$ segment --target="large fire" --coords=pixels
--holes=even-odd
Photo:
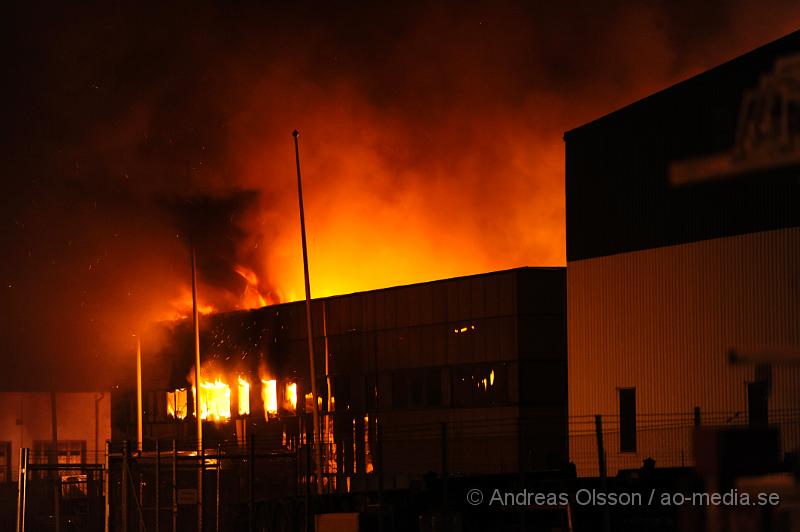
[[[199,387],[195,386],[194,369],[190,372],[188,379],[191,385],[193,400],[196,404],[199,389],[199,406],[200,416],[202,420],[218,422],[227,421],[232,417],[233,407],[239,416],[245,416],[250,414],[250,382],[245,375],[239,374],[231,378],[220,372],[214,372],[210,366],[201,368]],[[186,411],[186,390],[177,390],[167,393],[167,415],[181,419],[185,418],[186,414],[175,416],[176,406],[180,407],[182,400]],[[232,395],[232,386],[236,389],[235,404]]]
[[[251,383],[247,376],[240,373],[230,379],[221,373],[212,371],[211,366],[202,368],[199,388],[200,414],[201,419],[209,421],[220,422],[229,420],[235,410],[239,417],[251,415]],[[279,396],[278,380],[268,375],[265,371],[260,370],[260,380],[261,385],[260,396],[264,414],[266,420],[279,415],[279,404],[286,413],[292,415],[296,413],[297,405],[297,382],[284,382],[282,402]],[[187,402],[188,396],[187,389],[178,389],[167,392],[167,413],[171,418],[186,419],[189,410]],[[191,384],[192,398],[194,401],[198,390],[194,383],[194,373],[193,369],[188,378]],[[232,395],[233,386],[237,393]],[[209,374],[216,375],[209,379]]]
[[[175,205],[226,205],[227,198],[245,190],[253,200],[224,210],[202,228],[224,228],[197,247],[202,312],[246,308],[304,297],[291,128],[300,127],[312,295],[321,296],[526,265],[564,265],[565,241],[562,132],[796,27],[799,4],[778,20],[765,25],[758,8],[723,10],[726,31],[705,32],[702,39],[676,39],[661,8],[601,9],[602,21],[560,10],[559,19],[576,23],[574,42],[596,42],[595,47],[573,46],[538,9],[455,10],[431,2],[391,20],[394,30],[380,35],[375,53],[368,54],[349,40],[329,39],[340,30],[327,28],[327,18],[308,24],[304,17],[275,17],[271,6],[219,24],[214,9],[197,14],[203,39],[173,39],[186,22],[179,8],[155,17],[132,17],[140,23],[157,17],[166,29],[145,46],[124,40],[131,34],[117,31],[101,60],[82,62],[84,48],[107,33],[87,31],[98,18],[90,15],[81,25],[35,24],[34,34],[66,47],[63,61],[21,61],[20,86],[31,85],[21,109],[40,110],[37,96],[53,88],[82,87],[107,99],[100,113],[95,97],[74,98],[70,90],[55,91],[51,104],[80,120],[52,120],[49,113],[19,111],[11,116],[32,131],[53,125],[52,134],[31,144],[24,134],[12,140],[31,152],[23,169],[46,179],[17,179],[12,197],[39,198],[41,189],[58,191],[39,201],[11,201],[9,255],[29,258],[8,263],[4,296],[22,314],[6,332],[30,352],[65,352],[48,365],[105,380],[113,359],[95,369],[96,361],[137,321],[191,316],[190,297],[169,306],[189,277],[188,244],[196,213],[186,219]],[[110,23],[137,32],[124,8],[115,10]],[[229,298],[210,295],[210,284],[220,291],[243,290]],[[148,64],[141,72],[107,66],[118,64]],[[234,264],[244,264],[254,276],[234,272]],[[27,305],[46,298],[66,305]],[[174,76],[173,63],[188,68],[186,75]],[[320,35],[333,48],[319,54]],[[280,47],[290,36],[295,47]],[[325,9],[307,14],[325,17]]]

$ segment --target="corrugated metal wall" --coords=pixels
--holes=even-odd
[[[646,456],[655,457],[658,466],[677,466],[691,463],[691,416],[693,407],[700,406],[705,420],[725,425],[747,422],[747,382],[754,380],[753,366],[731,366],[727,354],[732,347],[763,346],[800,347],[800,228],[790,228],[570,262],[567,271],[569,376],[570,454],[581,475],[597,475],[593,414],[603,414],[608,434],[605,442],[610,475],[621,467],[638,467]],[[784,451],[798,449],[797,415],[800,411],[800,366],[773,367],[773,387],[770,398],[771,421],[785,421]],[[638,442],[638,453],[620,454],[614,428],[618,426],[618,388],[636,387]]]

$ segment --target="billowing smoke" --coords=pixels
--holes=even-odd
[[[6,157],[2,217],[5,259],[0,266],[3,317],[0,344],[9,371],[0,372],[2,388],[106,386],[133,345],[131,336],[153,322],[188,312],[190,240],[198,251],[201,304],[220,310],[303,297],[291,130],[300,129],[313,293],[318,296],[527,265],[554,265],[565,263],[562,132],[793,30],[800,21],[800,5],[781,1],[770,3],[535,3],[334,3],[202,5],[193,2],[154,7],[102,3],[92,6],[15,6],[6,18],[11,45],[5,48]]]

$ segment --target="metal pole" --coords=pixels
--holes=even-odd
[[[156,457],[155,476],[155,532],[159,532],[160,528],[160,473],[161,467],[160,444],[160,440],[156,439],[155,446]]]
[[[128,532],[128,461],[129,443],[126,439],[123,444],[122,468],[121,475],[121,528],[122,532]]]
[[[315,469],[321,470],[322,464],[321,447],[318,443],[319,419],[318,393],[317,391],[312,320],[311,305],[311,296],[305,224],[304,213],[298,139],[300,133],[296,129],[293,132],[296,161],[296,168],[298,187],[298,195],[300,215],[302,250],[304,266],[304,273],[306,304],[307,327],[310,379],[312,391],[312,399],[313,429],[312,436],[313,444],[316,448],[317,462]],[[320,481],[321,475],[317,475],[317,492],[321,494],[322,490],[322,485]]]
[[[314,528],[313,521],[311,518],[312,511],[310,483],[311,477],[310,471],[312,466],[311,449],[307,435],[307,431],[306,429],[305,446],[305,458],[306,462],[305,473],[305,504],[306,526],[307,532],[313,532]]]
[[[96,454],[96,460],[99,460],[99,403],[103,400],[105,393],[101,392],[98,397],[95,397],[94,411],[95,417],[94,449]]]
[[[295,455],[294,466],[295,486],[294,495],[297,499],[300,495],[300,485],[301,481],[300,476],[300,464],[299,466],[300,458],[300,445],[294,445],[293,448]]]
[[[58,461],[58,433],[57,410],[57,399],[55,390],[50,392],[51,406],[51,455],[47,461],[55,466],[51,474],[53,481],[53,498],[55,522],[55,531],[60,532],[60,492],[58,484],[59,472],[57,469]]]
[[[110,507],[111,490],[110,486],[111,476],[110,468],[111,462],[110,454],[111,450],[110,445],[110,441],[106,441],[105,448],[105,466],[103,474],[103,481],[104,503],[105,508],[104,517],[104,532],[110,532],[110,520],[111,516]]]
[[[329,344],[327,332],[326,302],[324,300],[322,303],[323,327],[324,346],[325,364],[325,372],[327,388],[327,412],[329,416],[333,407],[332,386],[330,374],[329,359]]]
[[[441,457],[442,479],[442,530],[446,532],[450,529],[449,525],[448,498],[448,484],[449,470],[448,447],[448,430],[447,423],[443,422],[441,425]]]
[[[607,475],[602,429],[602,415],[595,415],[595,424],[596,438],[599,472],[600,479],[605,479]]]
[[[201,388],[200,373],[200,366],[201,360],[200,356],[199,333],[199,319],[197,293],[196,255],[194,246],[192,246],[191,254],[192,274],[192,294],[195,364],[195,370],[194,374],[195,386],[195,409],[197,444],[197,452],[198,456],[202,455],[203,447],[202,421],[200,407],[201,402],[200,399]],[[201,462],[197,475],[197,531],[202,532],[203,528],[203,463]]]
[[[137,408],[137,435],[136,450],[141,452],[143,437],[142,414],[143,407],[142,404],[142,377],[141,346],[140,337],[136,334],[136,364]]]
[[[221,486],[221,443],[218,443],[217,447],[216,488],[216,508],[215,513],[216,523],[216,532],[220,532],[221,528],[220,529],[221,521],[220,517],[221,505],[221,496],[220,492]]]
[[[607,491],[607,473],[606,462],[603,439],[602,428],[602,415],[595,415],[595,422],[597,445],[599,471],[601,483],[601,488],[604,493]],[[607,532],[610,530],[610,514],[606,505],[603,512],[603,529]]]
[[[18,532],[25,532],[26,499],[27,491],[27,472],[30,452],[28,448],[20,448],[20,455],[18,481],[17,521],[16,530]]]
[[[383,532],[384,528],[383,492],[384,490],[384,472],[383,449],[383,433],[382,426],[378,417],[375,415],[374,424],[375,422],[377,445],[378,457],[378,530]],[[367,432],[369,429],[367,425]]]
[[[255,443],[255,436],[251,435],[249,440],[248,459],[249,472],[248,479],[248,484],[249,488],[248,493],[248,521],[249,531],[252,532],[255,530],[254,515],[254,498],[255,464],[254,466],[255,458],[255,451],[254,447]]]
[[[139,453],[139,460],[137,460],[137,475],[139,491],[137,503],[138,517],[138,528],[139,532],[145,532],[145,525],[143,512],[144,496],[144,483],[142,479],[143,475],[143,465],[141,462],[141,453]]]
[[[321,473],[329,473],[329,464],[330,456],[333,451],[332,447],[333,425],[332,411],[336,408],[332,392],[332,384],[330,374],[329,343],[327,329],[326,302],[322,301],[322,305],[323,327],[325,375],[327,390],[326,412],[324,416],[323,427],[324,425],[323,439],[325,444],[324,467],[321,467]],[[328,477],[327,492],[330,493],[331,487],[331,479]]]
[[[204,510],[204,500],[205,466],[205,448],[200,451],[199,469],[200,473],[200,480],[198,492],[198,532],[203,532]]]
[[[178,456],[176,439],[172,439],[172,444],[172,532],[177,532],[178,505],[177,494],[177,462]]]

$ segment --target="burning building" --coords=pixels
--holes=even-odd
[[[693,465],[692,433],[696,425],[780,427],[782,452],[797,452],[800,442],[796,415],[800,391],[800,369],[794,364],[800,353],[800,208],[800,33],[795,33],[566,133],[567,269],[568,299],[570,451],[581,475],[598,474],[594,415],[602,415],[609,475],[622,468],[638,467],[649,456],[662,466]]]
[[[567,461],[566,280],[564,268],[523,268],[312,300],[315,352],[326,472],[347,475],[354,486],[370,486],[380,458],[387,487],[401,487],[431,471],[458,474],[506,473],[560,466]],[[193,380],[191,323],[181,322],[170,329],[167,340],[154,351],[143,341],[144,441],[177,439],[190,448],[195,432],[193,396],[199,392],[205,437],[210,441],[242,441],[252,435],[276,449],[294,450],[305,443],[312,424],[305,303],[296,302],[201,317],[200,343],[202,358],[199,387]],[[114,394],[113,440],[136,440],[135,393]]]

